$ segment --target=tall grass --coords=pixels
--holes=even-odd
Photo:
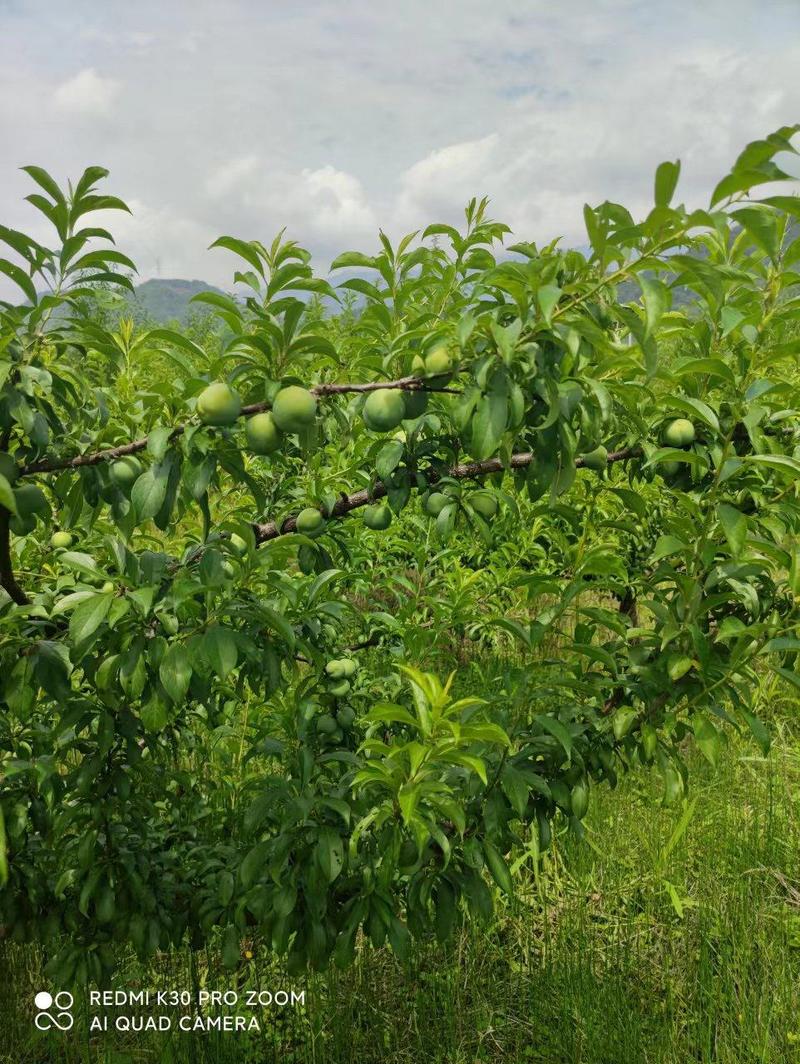
[[[161,957],[146,971],[130,958],[121,967],[116,986],[188,989],[198,986],[306,990],[306,1006],[257,1011],[261,1032],[217,1034],[87,1034],[85,1010],[76,1007],[77,1023],[69,1035],[40,1033],[33,1027],[33,993],[46,985],[39,951],[5,942],[0,953],[0,1060],[12,1064],[166,1061],[190,1064],[277,1061],[317,1064],[532,1062],[546,1064],[788,1064],[800,1061],[800,738],[781,714],[772,722],[777,738],[767,759],[744,740],[732,739],[716,772],[695,758],[690,802],[681,811],[661,809],[656,779],[633,774],[614,792],[596,789],[584,842],[563,833],[537,875],[526,871],[514,901],[500,906],[491,926],[466,930],[447,948],[419,947],[405,967],[388,952],[364,947],[352,969],[298,980],[289,977],[253,944],[254,955],[233,977],[221,971],[216,954],[179,951]]]

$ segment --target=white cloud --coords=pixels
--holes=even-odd
[[[401,175],[397,209],[401,219],[410,225],[419,224],[421,218],[451,221],[454,209],[459,210],[485,184],[494,167],[494,158],[497,154],[500,138],[497,132],[485,137],[447,146],[434,151],[410,167]]]
[[[321,237],[345,240],[359,238],[367,234],[374,234],[378,224],[377,219],[367,200],[364,189],[357,178],[328,164],[318,169],[302,169],[298,181],[292,181],[284,201],[298,223],[310,228],[311,233]]]
[[[213,171],[206,182],[207,193],[213,202],[211,206],[219,225],[223,225],[227,217],[240,218],[245,213],[254,220],[243,235],[271,239],[277,229],[286,226],[290,237],[315,245],[371,239],[377,231],[378,221],[362,184],[356,177],[329,164],[316,168],[304,168],[299,171],[281,170],[254,155],[246,155],[229,161]],[[261,219],[270,219],[271,229],[265,229]]]
[[[127,201],[131,214],[118,211],[100,211],[94,218],[94,223],[103,226],[114,234],[116,242],[136,263],[139,273],[134,282],[152,277],[193,279],[206,276],[202,273],[208,262],[207,249],[219,232],[183,213],[177,205],[151,205],[134,198]]]
[[[491,214],[511,224],[516,236],[542,243],[558,235],[573,243],[585,242],[582,205],[612,199],[625,204],[636,216],[651,208],[654,169],[663,159],[681,157],[683,170],[677,198],[693,206],[707,206],[708,194],[746,142],[766,133],[800,113],[800,93],[794,85],[765,85],[763,67],[753,65],[749,56],[712,45],[687,44],[677,56],[660,56],[655,40],[625,63],[616,62],[612,69],[578,73],[568,92],[549,100],[520,98],[503,116],[493,134],[436,150],[401,174],[396,221],[409,229],[433,220],[453,222],[461,219],[461,209],[471,195],[488,195],[492,201]]]
[[[241,188],[246,181],[254,175],[258,168],[259,162],[257,155],[249,154],[228,161],[213,171],[206,183],[206,190],[212,198],[226,196]]]
[[[800,116],[800,12],[795,1],[677,0],[665,7],[646,0],[581,0],[555,7],[546,0],[442,3],[407,0],[400,7],[357,0],[338,6],[319,0],[293,5],[227,0],[222,20],[218,0],[193,0],[192,5],[145,0],[125,6],[76,0],[60,7],[44,0],[4,6],[0,0],[0,37],[6,47],[0,73],[0,123],[5,148],[0,173],[1,222],[26,230],[35,211],[22,200],[31,188],[16,166],[38,162],[62,180],[94,162],[109,166],[108,192],[139,201],[143,213],[132,227],[119,216],[110,220],[120,246],[139,260],[143,275],[179,273],[227,285],[233,271],[231,257],[204,249],[221,232],[269,241],[280,228],[313,251],[320,270],[344,247],[377,248],[378,225],[394,236],[439,219],[460,224],[465,203],[471,196],[490,196],[492,216],[512,224],[517,239],[583,241],[582,204],[611,198],[639,213],[651,204],[653,170],[660,160],[682,158],[679,200],[700,205],[746,142]]]
[[[83,70],[57,87],[53,96],[56,107],[61,111],[90,116],[106,114],[110,111],[119,94],[121,86],[117,80],[99,75],[94,68],[90,67]]]

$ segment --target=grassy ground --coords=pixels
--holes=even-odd
[[[121,974],[120,985],[190,988],[194,980],[211,987],[305,988],[306,1006],[258,1011],[261,1034],[88,1034],[82,1015],[69,1035],[40,1035],[33,1026],[32,994],[45,985],[36,952],[6,944],[0,954],[0,1060],[14,1064],[163,1061],[210,1062],[286,1061],[318,1064],[532,1062],[539,1064],[789,1064],[800,1061],[800,730],[790,724],[798,707],[773,705],[775,744],[767,759],[749,742],[732,740],[716,772],[694,758],[691,801],[683,810],[661,810],[655,781],[641,775],[624,780],[616,792],[596,791],[588,822],[588,843],[563,835],[538,877],[526,876],[518,896],[489,927],[466,932],[450,949],[420,949],[405,970],[385,951],[365,951],[351,970],[300,981],[287,978],[257,953],[235,980],[220,973],[214,957],[173,954],[148,973],[131,966]]]

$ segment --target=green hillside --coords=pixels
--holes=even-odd
[[[134,295],[128,297],[128,301],[137,312],[136,316],[151,319],[158,322],[166,322],[176,320],[186,323],[190,315],[204,314],[208,311],[200,304],[191,304],[192,297],[202,291],[221,291],[200,280],[170,279],[153,278],[137,286]]]

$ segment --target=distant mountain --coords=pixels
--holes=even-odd
[[[185,324],[190,315],[207,313],[209,309],[201,304],[193,304],[189,301],[197,294],[203,291],[210,291],[222,294],[220,289],[199,280],[171,279],[153,278],[137,286],[133,295],[128,295],[126,299],[135,315],[160,323],[177,320]]]

